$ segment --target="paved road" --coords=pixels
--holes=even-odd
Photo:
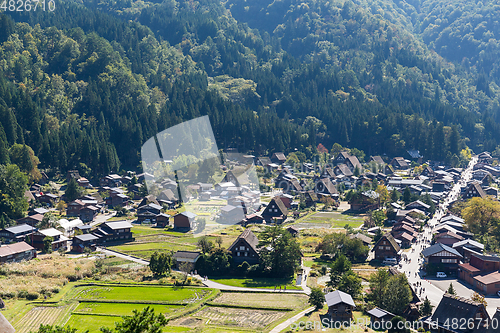
[[[420,283],[421,287],[417,287],[416,290],[419,294],[421,289],[425,290],[420,295],[421,299],[427,297],[434,306],[438,305],[444,293],[448,288],[450,280],[440,280],[433,278],[426,279],[420,269],[421,260],[420,255],[422,250],[430,246],[427,242],[432,239],[432,228],[436,226],[451,202],[457,199],[460,194],[460,189],[461,185],[471,179],[473,166],[477,163],[477,157],[473,157],[468,166],[462,173],[462,179],[456,183],[443,202],[438,207],[433,217],[428,221],[428,225],[424,228],[424,232],[418,236],[417,243],[413,245],[409,252],[405,252],[407,257],[411,259],[411,263],[402,263],[402,271],[408,276],[409,284]],[[456,291],[461,290],[457,294],[467,298],[473,292],[460,283],[460,288],[457,281]],[[496,306],[488,304],[488,312],[493,306],[496,310]]]

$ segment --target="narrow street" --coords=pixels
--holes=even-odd
[[[450,282],[454,282],[454,286],[460,296],[469,298],[473,291],[465,287],[465,286],[450,278],[439,279],[434,276],[424,276],[425,272],[420,271],[420,266],[423,260],[420,255],[422,250],[430,246],[428,242],[432,239],[432,229],[438,224],[440,219],[444,214],[450,203],[458,198],[461,186],[471,179],[473,167],[477,162],[477,157],[473,157],[468,166],[463,172],[461,180],[457,182],[449,193],[444,202],[439,204],[434,215],[428,222],[424,229],[423,233],[419,235],[416,243],[412,245],[411,249],[404,254],[412,261],[406,263],[402,262],[402,271],[407,275],[409,283],[413,285],[416,283],[420,285],[415,290],[422,300],[427,296],[433,306],[437,306],[448,287]],[[488,312],[496,310],[495,302],[488,302]],[[420,294],[421,289],[424,291]]]

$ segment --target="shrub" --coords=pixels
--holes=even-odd
[[[29,292],[25,290],[22,290],[18,291],[17,297],[20,298],[27,298],[28,293]]]
[[[315,270],[311,270],[309,274],[310,277],[315,277],[319,276],[319,273]]]
[[[31,292],[27,294],[26,297],[27,300],[35,300],[39,298],[39,294],[35,292]]]

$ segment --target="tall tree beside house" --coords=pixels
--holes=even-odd
[[[343,275],[351,270],[352,265],[348,258],[345,255],[341,254],[337,256],[336,260],[332,263],[330,271],[330,281],[326,284],[332,287],[337,288],[338,285]]]
[[[400,274],[392,276],[388,281],[387,287],[382,304],[384,309],[395,314],[401,314],[406,308],[409,304],[412,298],[412,294],[405,274]]]
[[[419,310],[421,315],[424,316],[428,316],[432,314],[432,310],[433,306],[431,304],[429,300],[426,295],[426,297],[425,299],[421,305]]]
[[[23,217],[24,212],[28,209],[29,206],[27,200],[24,196],[24,194],[28,189],[28,177],[22,172],[20,170],[18,166],[13,164],[6,165],[0,165],[0,213],[4,218],[15,219]]]
[[[400,194],[395,188],[391,191],[391,202],[397,202],[399,200]]]
[[[197,244],[201,249],[204,254],[208,253],[213,248],[213,244],[212,243],[207,236],[203,236],[198,240]]]
[[[386,269],[380,269],[370,277],[370,289],[371,291],[368,296],[371,301],[376,305],[386,310],[395,314],[402,314],[412,299],[412,294],[405,274],[399,274],[390,276]]]
[[[84,194],[84,189],[78,185],[77,181],[73,178],[71,178],[67,185],[67,187],[65,192],[66,200],[69,202],[73,201],[80,197]]]
[[[274,277],[288,277],[293,276],[294,272],[300,267],[301,257],[302,257],[299,244],[295,237],[291,236],[289,232],[278,225],[274,226],[268,227],[260,234],[259,244],[258,245],[260,249],[260,256],[264,269],[269,271],[270,275]]]
[[[310,292],[308,303],[313,306],[318,310],[322,308],[325,301],[325,296],[321,288],[317,287],[312,287],[311,290],[311,294]]]
[[[346,293],[350,295],[355,299],[359,298],[361,294],[362,288],[362,280],[354,271],[350,270],[342,275],[337,285],[337,289]]]

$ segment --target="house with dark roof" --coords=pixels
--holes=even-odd
[[[56,251],[61,248],[65,250],[68,248],[68,238],[64,236],[62,232],[54,228],[45,229],[36,231],[33,235],[33,242],[32,246],[41,251],[44,247],[44,239],[47,237],[53,238],[52,239],[51,247],[52,251]]]
[[[14,242],[12,243],[24,241],[25,238],[33,233],[38,230],[38,229],[34,227],[27,224],[20,224],[22,225],[18,225],[6,228],[2,230],[0,230],[0,238],[2,238],[8,243]]]
[[[273,221],[274,219],[278,219],[282,222],[286,219],[288,214],[288,210],[283,202],[280,197],[274,197],[268,204],[264,210],[261,215],[263,219],[269,222]]]
[[[359,169],[358,170],[361,174],[362,170],[362,166],[357,157],[350,155],[345,161],[345,163],[350,170],[354,173],[355,169]]]
[[[458,296],[452,295],[445,293],[431,317],[427,318],[424,322],[424,328],[432,332],[449,333],[453,333],[486,332],[487,328],[485,325],[489,324],[490,318],[485,307],[482,303],[475,302],[471,300]],[[467,326],[453,325],[451,324],[455,322],[472,322],[474,325],[474,329],[470,330]]]
[[[421,252],[424,258],[424,265],[426,265],[428,269],[433,266],[437,269],[451,274],[456,272],[461,261],[463,257],[458,251],[446,245],[439,243],[437,243],[425,249]]]
[[[325,295],[325,299],[328,307],[328,314],[333,322],[334,321],[348,322],[353,319],[353,311],[356,307],[352,297],[348,294],[339,290],[336,290]]]
[[[479,197],[484,198],[486,197],[486,194],[478,182],[472,182],[466,189],[462,195],[462,198],[465,200],[475,197]]]
[[[0,246],[0,263],[20,262],[25,260],[29,260],[36,257],[36,251],[33,247],[28,244],[24,242],[20,242],[13,244]]]
[[[453,247],[454,244],[465,239],[461,236],[451,231],[447,231],[435,235],[434,238],[435,242],[447,245]]]
[[[85,248],[88,248],[95,252],[96,248],[99,239],[100,238],[92,234],[84,234],[82,235],[78,235],[73,237],[72,242],[72,251],[80,253],[83,253]]]
[[[336,176],[342,176],[349,177],[353,176],[353,173],[346,164],[342,163],[343,164],[338,164],[338,165],[334,167],[333,172],[334,172]]]
[[[72,216],[74,217],[79,216],[80,210],[85,207],[85,205],[82,201],[77,199],[69,203],[66,208],[66,215],[68,216]]]
[[[299,230],[299,229],[294,226],[291,226],[286,229],[293,237],[294,237],[298,236],[300,231]]]
[[[243,233],[238,236],[238,237],[228,249],[229,252],[231,252],[234,263],[240,264],[246,261],[249,265],[258,264],[260,261],[258,246],[259,241],[256,236],[250,229],[246,229]]]
[[[79,217],[83,222],[92,222],[96,218],[100,211],[100,208],[93,205],[88,205],[80,210]]]
[[[40,214],[33,214],[35,215],[30,215],[26,217],[21,218],[17,220],[16,221],[18,225],[23,224],[27,224],[31,226],[35,226],[39,223],[42,222],[44,216]]]
[[[350,155],[348,152],[339,152],[336,157],[332,158],[332,163],[337,165],[343,163],[345,164],[346,161]]]
[[[188,231],[192,228],[195,221],[197,215],[191,212],[185,211],[186,212],[179,213],[175,215],[174,216],[174,230],[179,231]]]
[[[381,157],[382,156],[371,156],[369,160],[369,162],[374,162],[381,165],[385,164],[385,163]]]
[[[116,242],[133,241],[134,239],[131,230],[133,226],[127,221],[114,221],[112,222],[105,222],[99,225],[98,229],[93,232],[95,236],[99,237],[99,244],[103,244]]]
[[[286,159],[286,156],[281,152],[275,152],[277,153],[273,153],[273,154],[270,159],[271,159],[272,162],[280,165],[285,163]]]
[[[435,175],[433,169],[428,166],[426,166],[423,170],[420,175],[431,178],[435,177],[433,176]]]
[[[399,246],[394,238],[390,233],[386,233],[376,242],[373,248],[375,259],[381,261],[387,258],[397,258],[400,256],[401,250],[400,246]]]
[[[395,169],[400,170],[405,170],[409,168],[409,166],[405,159],[402,157],[394,157],[389,164]]]
[[[375,329],[385,327],[385,323],[390,322],[396,315],[390,312],[385,310],[378,307],[376,307],[366,312],[370,317],[370,322],[372,329]]]
[[[196,251],[178,251],[173,254],[173,258],[175,261],[175,265],[178,270],[182,264],[187,264],[189,268],[190,271],[194,270],[197,261],[201,255],[201,253]]]
[[[419,200],[418,200],[408,204],[405,208],[406,210],[417,209],[421,210],[427,213],[430,208],[430,205],[428,205]]]
[[[318,193],[329,195],[329,196],[338,195],[339,193],[334,185],[329,178],[321,178],[316,181],[315,186],[315,192]]]
[[[360,211],[375,210],[379,208],[380,206],[379,194],[372,190],[356,193],[352,195],[349,202],[351,210],[356,211]]]
[[[400,241],[401,242],[400,245],[401,248],[407,248],[411,247],[412,242],[414,241],[415,237],[405,232],[401,233],[399,233],[394,236],[395,239]]]
[[[458,251],[459,253],[463,255],[466,262],[471,258],[465,254],[465,249],[472,250],[472,251],[477,253],[482,254],[484,250],[484,245],[478,242],[471,239],[464,239],[464,240],[454,243],[452,247]]]
[[[350,238],[352,239],[356,239],[360,240],[363,244],[363,245],[367,246],[372,242],[372,238],[369,238],[371,237],[365,235],[358,232],[359,233],[349,235]]]

